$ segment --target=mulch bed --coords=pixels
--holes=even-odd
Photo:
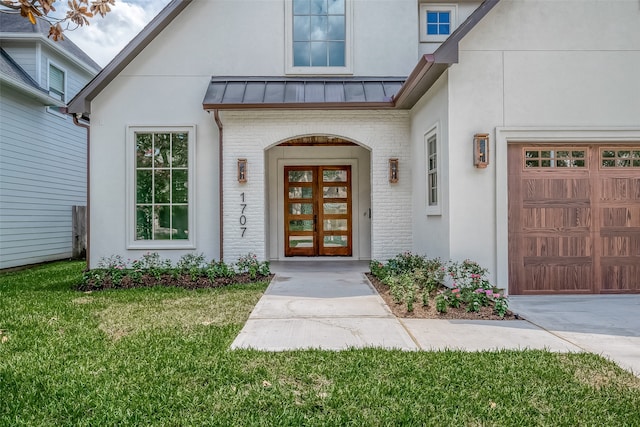
[[[517,315],[508,310],[504,317],[500,317],[493,313],[493,307],[482,307],[480,311],[476,312],[467,312],[463,304],[458,308],[447,307],[447,313],[441,313],[436,310],[435,305],[435,293],[430,298],[429,305],[425,307],[417,301],[414,305],[414,309],[411,313],[407,309],[406,304],[399,304],[394,301],[390,294],[389,287],[383,283],[370,273],[366,273],[369,280],[385,302],[395,316],[401,318],[447,319],[486,320],[522,320]]]
[[[135,281],[128,277],[124,277],[119,284],[115,284],[110,281],[106,280],[99,284],[97,284],[92,280],[79,284],[76,289],[83,292],[92,291],[97,291],[111,289],[119,289],[148,288],[157,286],[174,287],[178,287],[186,289],[194,289],[217,288],[237,284],[244,284],[262,281],[269,281],[273,278],[273,274],[265,276],[259,275],[253,279],[247,274],[239,274],[229,278],[223,277],[212,280],[207,277],[198,277],[195,281],[188,275],[184,275],[176,277],[167,274],[162,276],[158,279],[150,275],[143,275],[140,280]]]

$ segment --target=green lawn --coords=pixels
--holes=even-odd
[[[372,426],[385,425],[490,426],[497,425],[640,426],[640,380],[598,356],[587,354],[556,354],[539,351],[510,351],[475,353],[449,352],[409,352],[374,350],[281,352],[231,351],[227,349],[267,284],[246,285],[212,290],[150,289],[81,293],[71,290],[72,285],[80,280],[83,263],[57,263],[20,272],[0,274],[0,426],[39,425],[222,425],[341,425]]]

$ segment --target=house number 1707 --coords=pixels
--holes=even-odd
[[[245,194],[244,192],[240,194],[241,198],[241,214],[239,219],[241,232],[241,237],[244,239],[247,228],[246,223],[247,225],[247,219],[245,215],[245,211],[247,207],[247,204],[245,200]]]

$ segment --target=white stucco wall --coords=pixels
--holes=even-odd
[[[415,253],[427,256],[431,258],[438,257],[445,260],[450,257],[449,202],[449,194],[450,190],[449,179],[449,106],[448,102],[449,90],[447,73],[445,73],[411,111],[411,139],[413,194],[413,249]],[[438,143],[438,154],[439,158],[438,177],[440,189],[440,213],[427,212],[427,170],[428,166],[425,136],[435,130]]]
[[[472,258],[489,268],[498,286],[507,287],[506,149],[507,139],[502,137],[496,142],[496,127],[506,136],[509,129],[527,128],[532,141],[543,134],[546,141],[562,140],[568,128],[590,141],[590,135],[601,140],[607,140],[605,128],[613,141],[621,129],[638,125],[640,114],[640,80],[636,77],[640,66],[640,11],[637,2],[623,0],[604,3],[600,1],[517,1],[503,0],[461,41],[459,63],[451,66],[449,71],[450,241],[452,259]],[[472,137],[479,132],[491,133],[491,163],[487,169],[474,169],[472,162]],[[527,140],[527,132],[518,132],[518,141]]]

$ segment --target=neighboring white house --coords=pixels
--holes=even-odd
[[[173,259],[191,251],[231,261],[250,251],[267,260],[329,259],[384,260],[406,250],[454,261],[470,258],[489,268],[496,284],[514,293],[640,292],[640,10],[636,1],[504,0],[434,2],[413,0],[174,0],[68,105],[71,113],[91,116],[91,265],[115,253],[131,259],[151,250]],[[488,150],[476,153],[474,144]]]
[[[100,67],[69,40],[54,42],[47,39],[49,26],[39,21],[35,26],[19,15],[0,13],[0,269],[72,257],[72,206],[85,206],[86,200],[87,131],[72,124],[73,120],[60,109],[99,71]]]

